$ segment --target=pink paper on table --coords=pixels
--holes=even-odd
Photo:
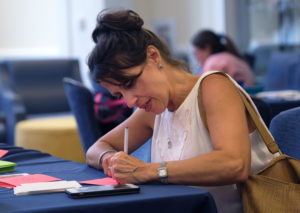
[[[62,180],[60,179],[46,175],[40,174],[34,174],[32,175],[19,176],[13,177],[0,179],[0,187],[13,188],[17,186],[18,186],[22,185],[20,184],[31,183],[48,182]]]
[[[88,184],[97,185],[117,185],[119,184],[115,179],[108,177],[107,178],[95,179],[94,180],[80,181],[80,183]]]
[[[0,149],[0,158],[1,158],[6,154],[8,153],[8,150],[6,150]]]

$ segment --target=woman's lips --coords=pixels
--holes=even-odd
[[[142,106],[143,110],[144,108],[146,112],[150,112],[152,106],[151,101],[151,99],[150,99]]]

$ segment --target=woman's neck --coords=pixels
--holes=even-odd
[[[169,102],[167,107],[169,111],[174,111],[178,109],[190,92],[196,83],[199,78],[199,76],[193,75],[183,70],[173,70],[170,77],[170,91]]]

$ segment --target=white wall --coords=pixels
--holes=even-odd
[[[158,19],[174,19],[176,23],[176,39],[178,48],[184,47],[189,44],[192,37],[197,31],[203,28],[207,28],[221,32],[225,32],[225,21],[224,0],[166,0],[135,0],[135,8],[137,12],[141,15],[145,22],[145,27],[152,28],[152,21]]]
[[[70,57],[79,59],[83,80],[86,85],[90,86],[87,75],[88,69],[86,63],[86,58],[93,45],[91,37],[91,33],[96,23],[96,16],[104,7],[103,0],[21,0],[0,0],[0,59],[7,58],[66,58]]]
[[[68,37],[66,5],[66,0],[28,0],[24,1],[14,0],[0,0],[0,57],[30,57],[34,56],[36,57],[51,56],[55,57],[68,56],[69,54]]]
[[[238,48],[240,52],[247,52],[250,39],[249,15],[248,4],[249,4],[249,0],[226,0],[225,10],[226,26],[226,34],[233,40],[235,44]]]
[[[83,80],[87,87],[91,87],[88,77],[88,73],[89,71],[86,62],[87,57],[89,53],[94,45],[93,40],[92,42],[91,34],[96,24],[96,19],[97,15],[104,7],[104,1],[100,0],[69,0],[69,12],[70,34],[69,38],[70,48],[70,56],[75,57],[80,59],[80,66]]]
[[[99,11],[106,7],[120,7],[135,10],[141,15],[145,22],[145,27],[152,29],[154,21],[161,20],[171,20],[175,23],[174,32],[175,50],[187,52],[190,54],[190,58],[193,59],[191,54],[190,43],[192,36],[199,30],[203,28],[208,28],[220,32],[225,32],[225,4],[224,0],[0,0],[0,60],[4,58],[19,57],[75,57],[80,59],[80,65],[84,82],[89,86],[87,78],[87,73],[86,58],[89,52],[94,45],[91,39],[91,34],[96,22],[96,17]]]

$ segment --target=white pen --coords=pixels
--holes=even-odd
[[[124,152],[128,154],[128,127],[125,127],[124,142]]]

